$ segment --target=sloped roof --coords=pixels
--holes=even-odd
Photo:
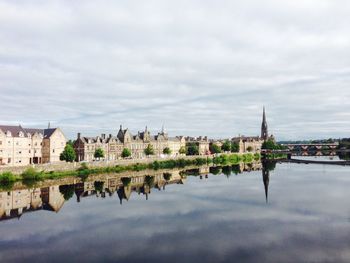
[[[19,137],[19,133],[23,131],[24,137],[28,137],[27,136],[25,129],[23,129],[20,125],[18,126],[12,126],[4,125],[0,125],[0,129],[5,133],[8,131],[10,131],[12,136],[15,137]]]

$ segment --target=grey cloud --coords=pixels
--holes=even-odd
[[[24,125],[43,126],[49,121],[62,127],[69,137],[74,137],[77,131],[92,134],[102,131],[112,132],[122,123],[135,131],[147,125],[156,130],[164,123],[171,134],[207,135],[215,137],[223,137],[245,134],[257,135],[259,131],[262,105],[267,106],[270,129],[280,139],[296,139],[316,137],[347,137],[349,132],[349,120],[339,112],[347,113],[350,108],[348,83],[350,75],[350,33],[348,28],[350,7],[346,1],[267,1],[223,1],[216,3],[209,1],[163,1],[153,0],[145,4],[138,1],[24,1],[0,1],[0,98],[5,112],[0,119],[2,123],[20,123]]]

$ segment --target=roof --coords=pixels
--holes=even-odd
[[[40,133],[45,137],[43,138],[48,138],[52,136],[52,135],[58,128],[41,129],[33,128],[24,128],[20,125],[18,126],[14,126],[0,125],[0,129],[4,132],[10,131],[12,136],[15,137],[19,137],[19,133],[23,131],[24,137],[28,137],[28,134],[33,135],[36,133]]]
[[[22,132],[24,135],[24,137],[28,137],[27,136],[25,129],[23,129],[20,125],[18,126],[14,126],[0,125],[0,129],[5,133],[8,131],[10,131],[12,136],[15,137],[19,137],[19,133]]]

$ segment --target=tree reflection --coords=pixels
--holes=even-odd
[[[63,196],[66,201],[67,201],[72,198],[75,192],[74,189],[75,191],[75,185],[73,184],[69,185],[63,185],[59,186],[59,190],[60,192]]]

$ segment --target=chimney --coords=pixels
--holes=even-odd
[[[106,138],[106,134],[101,134],[101,138],[104,139]]]
[[[109,134],[109,138],[112,138],[112,134]]]
[[[77,133],[77,138],[80,139],[81,137],[81,133]]]

